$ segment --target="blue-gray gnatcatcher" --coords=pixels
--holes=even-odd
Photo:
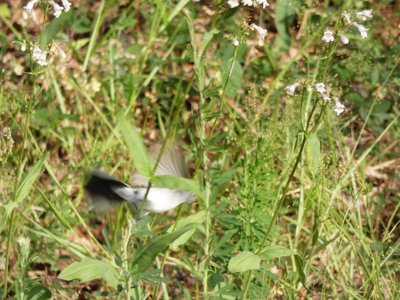
[[[95,205],[101,202],[118,202],[127,201],[130,207],[137,213],[142,210],[143,215],[149,212],[161,213],[176,207],[182,203],[193,201],[195,198],[194,194],[188,191],[151,186],[147,192],[149,181],[144,177],[136,172],[133,176],[131,185],[126,184],[111,176],[101,171],[95,171],[90,174],[89,181],[85,187],[91,197],[94,201]],[[162,153],[154,175],[172,175],[182,177],[187,177],[186,167],[181,152],[172,148],[169,148]],[[146,203],[142,203],[146,195],[147,191]]]

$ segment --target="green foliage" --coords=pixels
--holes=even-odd
[[[86,258],[78,262],[75,262],[70,265],[64,269],[62,271],[57,277],[63,280],[73,280],[77,279],[81,281],[90,281],[96,279],[104,279],[109,286],[116,288],[118,284],[118,279],[119,277],[117,269],[108,262],[104,261]]]
[[[139,251],[135,256],[131,264],[130,268],[133,272],[137,273],[141,273],[145,271],[151,267],[157,255],[166,250],[172,243],[183,235],[187,232],[193,229],[193,226],[186,226],[182,228],[172,232],[157,237],[151,240],[146,246],[142,247]]]
[[[119,122],[119,126],[121,133],[128,148],[131,157],[134,162],[134,164],[139,173],[148,178],[152,177],[154,167],[154,163],[144,144],[142,140],[136,131],[122,115],[121,116]]]
[[[308,136],[307,141],[307,157],[309,169],[313,176],[316,176],[318,172],[319,167],[319,163],[321,159],[320,142],[316,134],[317,133],[313,133]]]
[[[14,198],[14,202],[18,204],[24,200],[29,193],[42,170],[44,164],[44,160],[45,158],[43,157],[34,165],[30,171],[22,181],[19,185],[16,191]]]
[[[285,248],[287,247],[277,246],[268,246],[262,250],[259,256],[262,260],[272,260],[272,259],[284,257],[294,255],[295,253],[295,251]]]
[[[295,14],[294,9],[294,1],[281,0],[277,0],[276,5],[276,10],[275,25],[279,35],[279,42],[282,48],[286,51],[290,48],[291,44],[291,37],[289,31],[292,25],[293,19]]]
[[[3,67],[0,74],[0,227],[2,278],[0,293],[3,298],[31,299],[85,298],[146,299],[240,299],[311,298],[400,299],[398,273],[400,218],[398,162],[400,73],[395,11],[391,2],[327,1],[270,1],[270,7],[240,5],[232,10],[226,1],[103,1],[75,4],[70,10],[55,18],[53,6],[45,1],[36,2],[32,17],[23,20],[23,5],[0,4],[0,39]],[[101,168],[127,183],[136,170],[156,186],[192,192],[197,198],[163,214],[149,214],[136,221],[128,205],[122,204],[102,213],[91,209],[84,188],[86,171]],[[192,178],[154,175],[155,164],[147,149],[163,141],[178,141],[183,147]],[[341,14],[345,9],[353,20],[367,28],[367,38],[362,39],[357,28],[346,23]],[[32,47],[36,44],[46,51],[47,66],[40,66],[33,56]],[[361,21],[355,13],[371,7],[373,19]],[[324,82],[331,100],[315,90],[316,82]],[[265,40],[261,41],[252,23],[269,30]],[[332,43],[322,42],[322,36],[328,28],[336,36]],[[336,115],[334,96],[345,105],[344,113]],[[292,96],[288,95],[285,87],[296,82],[300,84]],[[338,33],[344,33],[351,41],[346,45],[341,42]],[[59,55],[60,48],[68,54],[65,61]]]
[[[252,270],[256,270],[260,268],[260,264],[261,260],[260,257],[253,253],[248,251],[243,251],[230,259],[228,267],[229,271],[234,273],[237,272],[241,273],[247,271]]]

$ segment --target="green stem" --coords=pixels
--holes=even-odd
[[[269,235],[276,220],[280,209],[286,198],[289,187],[302,156],[306,141],[307,141],[307,134],[311,132],[315,129],[320,120],[323,111],[325,107],[325,105],[321,110],[320,114],[317,119],[317,122],[309,132],[307,132],[309,126],[313,115],[317,106],[318,102],[319,101],[315,101],[314,105],[308,119],[305,130],[303,139],[294,165],[287,180],[283,190],[282,195],[277,204],[270,222],[263,239],[259,247],[256,252],[256,255],[260,253],[264,247],[269,237]],[[251,280],[253,273],[252,269],[249,273],[247,278],[245,282],[245,286],[243,294],[241,299],[247,299],[247,296]]]
[[[168,254],[169,247],[165,250],[160,268],[160,276],[163,277],[163,272],[166,261]],[[172,232],[176,230],[177,225],[181,215],[182,210],[182,206],[179,206],[179,209],[177,215],[175,219],[175,223],[174,223]],[[158,282],[154,292],[153,294],[156,299],[159,299],[159,297],[157,297],[158,291],[161,284],[162,284],[164,288],[165,284],[165,283]]]

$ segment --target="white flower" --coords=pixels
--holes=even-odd
[[[267,0],[256,0],[257,3],[262,5],[263,6],[263,10],[264,9],[270,5]]]
[[[28,2],[24,7],[24,9],[27,14],[31,14],[34,6],[38,1],[39,0],[32,0]]]
[[[296,89],[299,85],[300,84],[296,82],[294,83],[293,84],[286,87],[285,90],[288,95],[293,96],[295,93]]]
[[[230,0],[227,2],[230,8],[234,8],[238,6],[239,6],[239,1],[237,0]]]
[[[267,33],[267,30],[255,24],[251,24],[252,28],[255,29],[258,33],[260,41],[263,41],[264,40]]]
[[[43,51],[36,45],[35,44],[33,50],[32,55],[32,59],[36,61],[40,66],[47,66],[48,64],[46,60],[47,52],[48,51],[44,50]]]
[[[37,45],[34,45],[34,47],[32,53],[32,58],[36,60],[37,59],[40,57],[42,51],[41,50]]]
[[[360,20],[365,21],[368,19],[368,20],[372,19],[372,9],[368,10],[364,10],[356,13],[357,16]]]
[[[332,99],[326,94],[321,94],[322,97],[325,102],[328,102]]]
[[[348,44],[349,43],[349,39],[344,35],[343,34],[339,34],[339,36],[343,44]]]
[[[242,0],[242,4],[248,6],[253,6],[253,0]]]
[[[358,30],[360,33],[362,39],[367,38],[367,30],[369,30],[362,25],[355,22],[353,24]]]
[[[49,2],[52,4],[54,11],[53,15],[57,18],[59,17],[64,9],[65,8],[59,5],[55,2],[53,1]]]
[[[239,44],[239,42],[235,37],[232,42],[232,43],[236,48]]]
[[[316,91],[320,93],[321,95],[325,93],[326,92],[325,85],[324,83],[317,83],[313,86],[315,86]]]
[[[339,115],[344,112],[345,107],[339,100],[337,97],[334,97],[333,100],[335,101],[335,105],[334,112],[338,115]]]
[[[334,41],[334,39],[333,32],[331,30],[327,29],[324,32],[324,34],[322,38],[322,41],[326,42],[324,43],[329,43]]]
[[[71,3],[67,0],[61,0],[62,4],[64,8],[64,11],[67,12],[69,11],[71,7]]]
[[[351,17],[350,19],[350,15],[347,11],[343,11],[342,14],[342,16],[347,24],[352,24]]]
[[[24,52],[26,51],[26,45],[27,44],[23,43],[21,45],[21,51]]]

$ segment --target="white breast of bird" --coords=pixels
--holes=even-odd
[[[148,192],[145,204],[143,210],[152,212],[157,213],[161,213],[169,210],[174,208],[182,203],[187,202],[193,201],[195,198],[193,193],[187,191],[156,187],[151,187]],[[140,209],[146,194],[147,188],[135,188],[135,196],[131,198],[137,209],[141,210]]]

